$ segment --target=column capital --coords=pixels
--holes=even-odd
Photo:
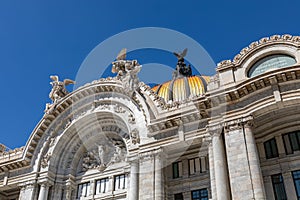
[[[238,118],[227,120],[225,120],[223,124],[225,132],[228,132],[241,129],[244,127],[252,127],[253,125],[253,119],[252,115],[247,115],[249,116],[246,116]]]
[[[18,188],[19,186],[22,190],[23,189],[30,187],[34,187],[37,183],[36,180],[33,180],[24,182],[18,184]]]
[[[152,149],[148,151],[144,152],[140,152],[138,156],[140,160],[141,159],[146,159],[144,160],[150,159],[154,159],[154,158],[159,156],[160,157],[165,157],[167,156],[164,151],[163,148],[155,148],[157,149]]]
[[[207,132],[209,133],[211,137],[218,136],[222,133],[223,127],[223,123],[221,122],[216,122],[218,123],[210,124],[206,127]]]

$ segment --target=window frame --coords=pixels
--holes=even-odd
[[[114,191],[121,190],[123,190],[127,188],[127,184],[126,183],[127,179],[126,174],[121,174],[119,175],[115,175],[114,178]],[[120,188],[121,184],[122,176],[123,178],[123,186],[121,187]],[[119,183],[118,187],[116,187],[117,180]]]
[[[282,135],[282,139],[284,144],[286,155],[292,154],[296,152],[294,151],[300,151],[300,131],[292,131],[294,132],[290,132]],[[292,136],[296,137],[295,138],[295,142],[294,140],[293,138],[292,140]],[[296,144],[297,148],[295,146]]]
[[[300,170],[295,170],[297,171],[292,171],[292,175],[295,189],[297,197],[298,200],[300,200],[300,178]],[[299,183],[299,187],[297,190],[297,186],[296,182]],[[296,176],[295,173],[298,173],[299,173],[299,174],[297,174],[297,177],[294,176]]]
[[[76,198],[79,199],[82,197],[88,197],[90,194],[90,182],[83,182],[85,183],[81,183],[77,185],[77,189]],[[83,187],[84,186],[86,187],[85,194],[83,195],[79,195],[79,191],[82,191]],[[81,188],[80,190],[78,189]]]
[[[273,192],[275,199],[276,200],[287,200],[287,194],[285,188],[285,186],[282,174],[281,173],[277,174],[271,175],[272,186],[273,188]],[[277,189],[276,189],[277,187],[275,186],[280,185],[281,188],[284,193],[280,194],[277,193]],[[284,195],[285,197],[286,198],[282,198],[278,199],[279,195]],[[276,179],[278,175],[279,181],[280,182],[275,182],[275,177]]]
[[[173,179],[182,178],[182,175],[183,165],[182,161],[176,161],[178,162],[173,162],[172,165],[172,175]],[[175,167],[176,165],[176,169],[175,171]]]
[[[207,188],[201,188],[203,189],[193,190],[191,192],[191,200],[207,200],[209,199],[208,195],[208,191]],[[199,197],[194,198],[193,194],[195,193],[198,192]],[[204,192],[205,190],[206,195],[204,196],[203,197],[201,193]]]
[[[176,193],[178,194],[174,194],[174,200],[183,200],[184,198],[183,197],[183,193]]]
[[[268,140],[263,143],[264,144],[264,148],[266,157],[266,159],[270,159],[274,158],[279,157],[278,148],[278,147],[275,137],[272,138]],[[270,154],[268,154],[268,147],[270,147]]]
[[[95,181],[95,195],[106,193],[107,191],[109,180],[109,178],[107,177],[105,178],[99,179]],[[101,188],[102,184],[102,183],[104,183],[104,191],[103,188]],[[98,182],[99,184],[99,189],[98,186]],[[97,189],[98,187],[98,191]]]

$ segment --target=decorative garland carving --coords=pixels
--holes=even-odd
[[[41,166],[42,168],[46,168],[48,165],[48,163],[52,155],[51,153],[47,153],[43,158],[41,161]]]

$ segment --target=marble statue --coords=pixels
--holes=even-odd
[[[133,95],[135,90],[137,89],[139,84],[139,80],[137,75],[140,71],[141,69],[141,65],[136,61],[138,60],[125,60],[126,58],[126,49],[122,49],[120,53],[118,55],[115,62],[112,63],[112,71],[113,73],[117,73],[117,79],[121,80],[123,84],[125,92],[131,96]]]

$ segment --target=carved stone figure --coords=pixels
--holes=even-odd
[[[137,129],[133,129],[135,130],[132,130],[130,134],[131,136],[131,140],[133,144],[140,143],[140,139],[139,132]]]
[[[87,151],[83,157],[82,164],[82,171],[86,171],[90,169],[97,169],[101,172],[105,170],[110,164],[117,163],[125,160],[126,150],[125,152],[124,144],[120,143],[120,140],[115,143],[114,143],[107,141],[108,142],[104,144],[100,144],[94,148]]]
[[[51,102],[55,103],[61,98],[62,98],[68,94],[68,90],[67,92],[65,85],[66,86],[70,84],[75,84],[75,81],[68,79],[64,79],[64,81],[59,81],[59,77],[56,75],[54,76],[50,76],[50,77],[53,81],[49,83],[52,85],[52,89],[49,95],[49,98],[53,101]]]
[[[123,84],[125,92],[131,96],[133,95],[134,91],[138,88],[139,80],[137,76],[137,75],[141,69],[141,65],[136,61],[138,60],[125,60],[126,58],[126,49],[122,49],[118,56],[117,55],[116,61],[112,63],[112,71],[113,73],[117,73],[117,79],[121,80]]]
[[[121,146],[116,146],[114,155],[113,156],[111,160],[111,163],[115,163],[120,162],[125,160],[125,153],[123,149],[124,148],[119,147]]]
[[[99,158],[100,166],[105,166],[104,159],[105,154],[106,150],[105,146],[101,145],[99,145],[98,148],[98,154]]]

